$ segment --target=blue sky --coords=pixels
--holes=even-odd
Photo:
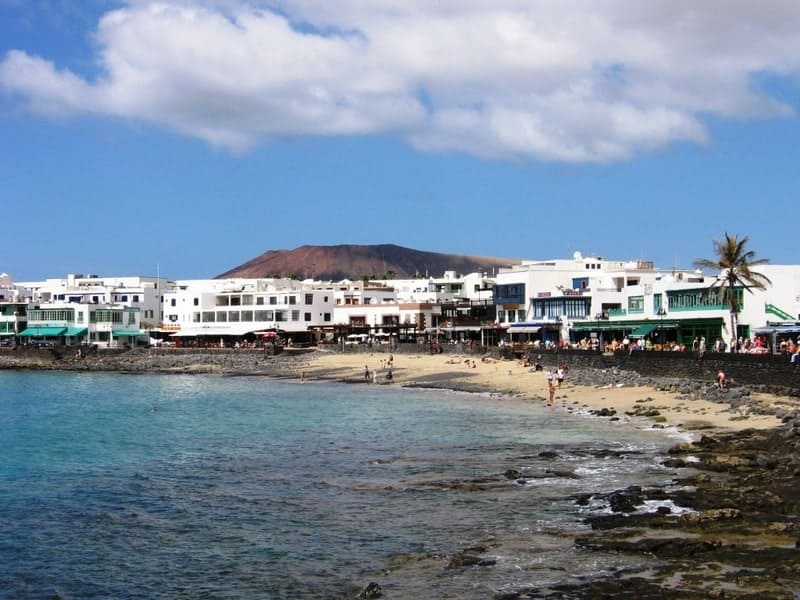
[[[23,281],[76,273],[164,275],[176,278],[212,277],[269,250],[314,245],[391,243],[428,251],[529,259],[566,258],[576,251],[617,259],[647,259],[662,267],[690,267],[695,258],[712,256],[712,241],[727,232],[749,236],[752,250],[776,264],[797,263],[795,222],[798,208],[800,4],[780,1],[750,3],[665,1],[655,5],[633,1],[445,0],[435,3],[419,1],[225,0],[186,1],[0,0],[0,198],[5,222],[0,241],[0,269]]]

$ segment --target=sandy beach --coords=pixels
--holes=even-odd
[[[687,430],[717,430],[738,431],[751,428],[764,429],[780,425],[782,421],[773,415],[752,414],[750,408],[758,404],[766,406],[777,404],[795,405],[797,400],[761,394],[751,394],[747,409],[733,409],[729,404],[683,398],[674,394],[647,387],[634,387],[623,384],[599,387],[573,384],[570,377],[576,374],[568,371],[561,387],[555,390],[553,408],[572,411],[613,410],[621,421],[634,420]],[[472,359],[464,356],[419,354],[395,354],[393,360],[391,385],[443,388],[523,397],[531,402],[548,403],[548,384],[545,370],[535,371],[514,361]],[[386,384],[388,353],[363,353],[343,354],[334,352],[318,351],[308,356],[303,367],[306,380],[329,379],[364,381],[365,370],[376,371],[375,383]],[[653,416],[634,416],[646,412]]]

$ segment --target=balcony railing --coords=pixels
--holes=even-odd
[[[678,312],[701,311],[724,310],[729,310],[729,305],[722,303],[714,304],[700,304],[692,306],[669,306],[669,312]]]

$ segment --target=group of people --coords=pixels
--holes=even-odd
[[[388,381],[393,381],[393,355],[390,354],[387,361],[381,360],[381,370],[386,369],[385,379]],[[378,377],[378,370],[370,370],[369,365],[365,365],[364,376],[363,375],[365,381],[372,381],[373,383],[377,383]]]

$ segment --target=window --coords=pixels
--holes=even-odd
[[[654,314],[659,314],[662,309],[663,305],[662,294],[654,294],[653,299],[653,310]]]
[[[246,310],[241,312],[241,321],[244,322],[252,322],[253,320],[253,311],[249,310]]]
[[[312,320],[312,316],[310,312],[305,312],[304,315],[304,320],[305,322],[309,322]]]
[[[197,323],[201,322],[201,313],[199,312],[194,312],[192,315],[192,321],[193,323]]]
[[[628,298],[628,311],[631,313],[639,313],[644,312],[644,296],[632,296]]]
[[[139,301],[139,296],[137,295],[133,295],[132,300],[134,302],[138,303]]]
[[[128,300],[128,296],[126,295],[122,295],[121,297],[121,301],[123,302],[127,302]]]
[[[305,304],[308,305],[313,304],[313,294],[311,294],[307,293],[306,295],[305,293]]]
[[[72,322],[74,319],[75,309],[35,309],[30,311],[29,312],[28,317],[29,321],[67,321]]]
[[[193,305],[195,306],[199,306],[199,299],[200,298],[196,297],[194,298],[193,299]],[[174,304],[173,305],[174,307]]]
[[[136,320],[135,317],[135,313],[133,312],[129,312],[128,315],[128,325],[135,325]]]
[[[202,314],[202,322],[214,322],[215,320],[215,313],[211,311],[204,311]]]
[[[84,321],[84,315],[82,312],[78,312],[76,316],[77,318],[76,322],[79,323],[83,323]]]
[[[300,311],[298,310],[292,310],[291,313],[291,321],[299,321],[300,319]]]
[[[296,303],[296,296],[292,295],[288,296],[288,304],[291,305],[295,305]]]
[[[328,301],[328,296],[324,296],[323,299],[323,300],[326,304]]]
[[[272,305],[277,305],[277,296],[270,296],[269,299],[269,304]]]
[[[323,313],[323,321],[328,322],[332,321],[331,320],[331,313]]]
[[[497,318],[499,323],[504,323],[506,319],[506,311],[498,308],[497,313]]]
[[[227,318],[228,314],[227,311],[221,311],[216,314],[216,321],[219,322],[227,322]]]
[[[271,315],[272,311],[258,310],[255,313],[255,321],[260,322],[272,321]]]
[[[277,310],[274,313],[274,321],[278,322],[280,321],[281,322],[285,321],[285,311]]]
[[[121,311],[103,310],[98,310],[90,313],[90,322],[95,323],[103,323],[122,324],[123,320],[122,317],[123,315]]]
[[[175,307],[176,305],[176,299],[174,298],[173,297],[170,301],[170,306]]]
[[[265,298],[263,296],[260,296],[256,297],[256,305],[264,305],[265,301],[264,303]]]
[[[248,306],[253,304],[253,296],[251,295],[243,295],[242,298],[242,305],[248,305]]]
[[[230,306],[240,306],[241,304],[241,296],[231,296],[230,299]]]
[[[231,322],[239,322],[240,320],[240,312],[238,311],[229,311],[228,314],[228,321]]]

